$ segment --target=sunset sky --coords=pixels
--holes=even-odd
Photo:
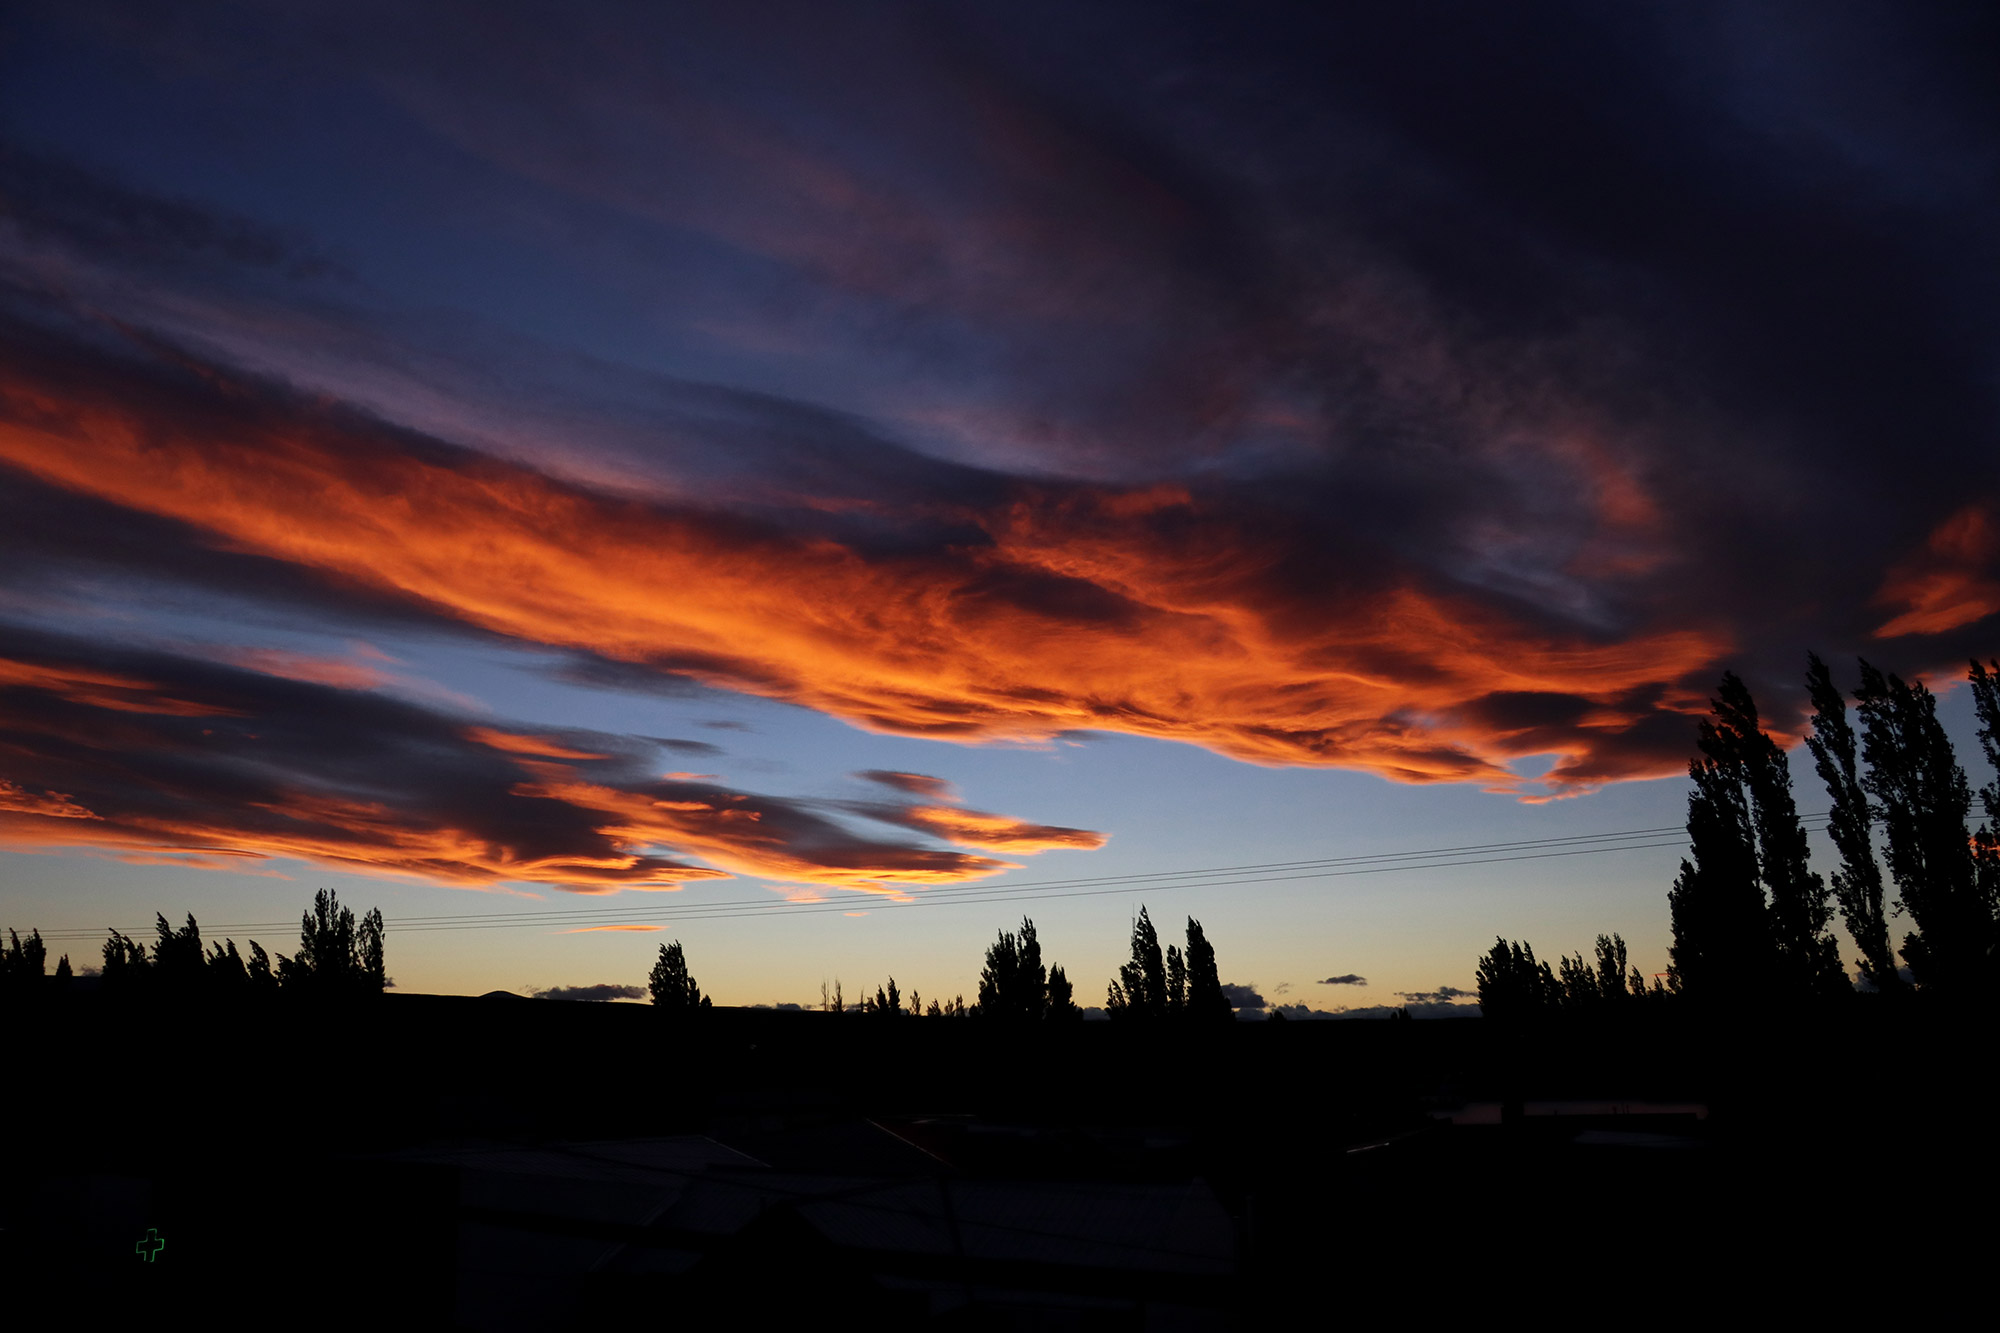
[[[972,998],[984,946],[1027,913],[1086,1003],[1099,1003],[1142,902],[1169,941],[1199,916],[1230,982],[1318,1011],[1452,1000],[1497,934],[1556,956],[1618,930],[1645,972],[1662,972],[1695,722],[1725,668],[1743,675],[1789,744],[1810,648],[1851,688],[1856,657],[1929,681],[1976,784],[1965,661],[2000,651],[2000,12],[1988,5],[1740,4],[86,4],[0,6],[0,927],[39,928],[78,963],[159,912],[289,953],[314,888],[384,911],[397,986],[446,993],[636,983],[671,938],[717,1004],[819,1003],[821,981]],[[1827,801],[1795,754],[1801,809]]]

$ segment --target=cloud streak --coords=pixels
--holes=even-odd
[[[477,887],[510,884],[592,893],[627,888],[669,889],[737,873],[883,893],[990,876],[1012,864],[976,852],[887,841],[854,833],[804,803],[656,773],[648,740],[593,732],[515,730],[372,692],[153,651],[111,647],[0,623],[0,842],[22,849],[88,846],[140,863],[253,870],[278,857]],[[1016,839],[1009,852],[1037,850]]]
[[[957,515],[977,540],[886,552],[713,511],[612,497],[339,412],[326,412],[208,366],[198,374],[98,357],[57,365],[44,351],[0,373],[0,460],[46,483],[185,526],[211,546],[285,565],[472,629],[803,705],[870,729],[967,741],[1039,739],[1090,727],[1185,741],[1251,762],[1352,766],[1406,781],[1515,781],[1503,765],[1514,754],[1556,750],[1574,782],[1657,772],[1666,766],[1646,726],[1696,700],[1660,688],[1712,663],[1724,644],[1704,630],[1665,630],[1609,639],[1511,612],[1410,569],[1351,573],[1307,588],[1302,559],[1334,554],[1292,516],[1240,496],[1010,482],[994,504]],[[1556,699],[1568,712],[1557,719],[1500,717],[1496,699]]]

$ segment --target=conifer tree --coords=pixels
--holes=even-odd
[[[1863,956],[1857,963],[1862,976],[1880,992],[1900,991],[1905,988],[1896,965],[1884,908],[1884,884],[1873,846],[1870,808],[1858,771],[1857,740],[1841,693],[1831,680],[1829,669],[1816,655],[1808,654],[1808,692],[1815,711],[1807,742],[1830,799],[1828,833],[1842,860],[1832,877],[1832,890],[1847,929]]]

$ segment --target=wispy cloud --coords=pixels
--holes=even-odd
[[[914,884],[958,882],[993,875],[1009,865],[990,856],[875,839],[844,829],[801,802],[655,773],[646,739],[572,730],[552,732],[481,723],[393,696],[159,652],[113,648],[16,626],[0,625],[0,840],[16,848],[90,846],[151,863],[251,868],[276,857],[469,885],[541,885],[582,892],[674,887],[736,873],[895,894]]]

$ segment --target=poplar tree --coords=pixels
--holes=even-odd
[[[1716,752],[1722,749],[1715,727],[1705,720],[1701,725],[1702,756],[1689,761],[1694,790],[1689,794],[1687,828],[1691,848],[1669,893],[1671,932],[1669,984],[1674,991],[1708,1003],[1755,989],[1768,972],[1770,954],[1748,802],[1734,765]]]
[[[658,956],[649,976],[649,989],[653,1005],[673,1014],[689,1014],[708,1007],[708,1000],[701,993],[695,979],[689,973],[682,945],[678,940],[660,947]]]
[[[302,915],[300,945],[296,956],[278,956],[276,971],[285,989],[326,996],[379,993],[388,982],[383,970],[384,923],[378,908],[371,911],[358,923],[351,908],[341,907],[336,894],[323,888],[316,893],[313,907]],[[257,955],[262,953],[253,940],[253,957],[245,971],[257,981]]]
[[[1165,953],[1165,1004],[1169,1014],[1177,1017],[1185,1013],[1188,991],[1188,971],[1184,955],[1179,947],[1169,945]]]
[[[1024,916],[1019,933],[1000,931],[996,942],[989,947],[981,974],[977,1002],[979,1012],[984,1016],[1009,1021],[1039,1021],[1047,1012],[1047,978],[1033,921]]]
[[[1797,813],[1785,754],[1762,729],[1755,703],[1740,677],[1728,671],[1697,734],[1702,757],[1689,766],[1697,789],[1690,795],[1688,827],[1692,853],[1669,895],[1674,929],[1672,974],[1677,988],[1707,999],[1833,996],[1845,988],[1837,944],[1828,929],[1831,913],[1825,881],[1809,869],[1806,837]]]
[[[1814,712],[1812,727],[1806,739],[1830,799],[1828,833],[1842,860],[1832,877],[1832,890],[1848,932],[1862,953],[1858,965],[1862,976],[1880,992],[1897,992],[1905,989],[1895,958],[1884,908],[1884,886],[1872,839],[1872,813],[1859,775],[1857,741],[1841,691],[1832,683],[1828,667],[1816,655],[1808,654],[1807,685]]]
[[[1198,920],[1189,917],[1186,928],[1187,949],[1185,954],[1188,978],[1187,1014],[1195,1022],[1217,1021],[1228,1022],[1233,1020],[1233,1011],[1221,986],[1215,951]]]
[[[1750,798],[1757,843],[1760,881],[1769,898],[1768,915],[1777,971],[1774,980],[1782,995],[1832,997],[1848,990],[1837,943],[1830,931],[1832,911],[1827,883],[1809,868],[1809,847],[1793,794],[1789,764],[1783,750],[1762,730],[1756,706],[1745,684],[1731,672],[1725,674],[1719,698],[1723,728],[1736,748]]]
[[[1048,973],[1046,1018],[1053,1022],[1080,1020],[1083,1016],[1081,1008],[1074,1003],[1073,986],[1060,965],[1052,965]]]
[[[1131,960],[1121,966],[1119,976],[1108,985],[1106,1009],[1114,1017],[1155,1019],[1167,1013],[1166,967],[1157,934],[1143,905],[1131,930]]]
[[[1975,835],[1975,853],[1980,894],[1990,917],[2000,922],[2000,660],[1983,665],[1974,659],[1969,676],[1978,724],[1978,736],[1987,762],[1996,771],[1996,777],[1979,790],[1985,817]]]
[[[25,1001],[37,996],[44,990],[43,982],[46,970],[46,946],[37,929],[32,929],[29,939],[24,943],[13,929],[8,930],[8,943],[0,952],[0,991]],[[65,960],[57,975],[67,978],[67,965]]]
[[[1862,722],[1862,753],[1869,769],[1863,786],[1876,798],[1885,832],[1886,857],[1902,903],[1916,928],[1905,936],[1902,952],[1919,984],[1970,998],[1991,969],[1990,953],[1995,937],[1994,912],[1982,894],[1972,841],[1967,829],[1971,798],[1968,781],[1936,716],[1935,699],[1922,683],[1908,684],[1863,662],[1856,698]]]
[[[1554,1010],[1563,997],[1564,987],[1546,963],[1536,960],[1532,947],[1525,942],[1513,943],[1497,937],[1495,945],[1481,960],[1475,972],[1481,1015],[1504,1023],[1530,1019]]]

